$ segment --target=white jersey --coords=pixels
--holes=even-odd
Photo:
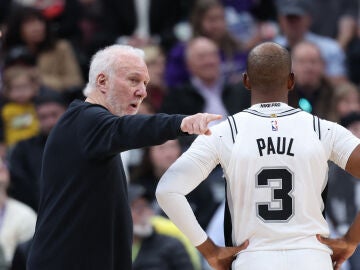
[[[159,184],[157,194],[160,205],[174,222],[190,239],[195,246],[205,241],[207,236],[197,223],[184,197],[204,179],[219,162],[223,168],[227,184],[227,200],[231,221],[230,239],[233,245],[239,245],[248,239],[250,243],[247,249],[243,251],[297,249],[310,248],[331,252],[327,247],[316,240],[315,234],[329,235],[329,229],[323,216],[324,204],[322,194],[327,183],[328,159],[344,168],[351,153],[360,141],[347,130],[335,123],[319,119],[312,115],[282,103],[257,104],[246,110],[213,127],[211,136],[199,136],[192,145],[164,175]]]

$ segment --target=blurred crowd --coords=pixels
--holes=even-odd
[[[193,114],[199,112],[218,113],[226,117],[250,106],[250,94],[242,84],[242,73],[246,68],[246,58],[250,49],[263,41],[275,41],[291,50],[296,83],[295,89],[289,93],[289,104],[328,120],[338,122],[360,138],[360,26],[359,1],[352,0],[165,0],[1,0],[0,8],[0,269],[24,270],[26,257],[35,227],[39,193],[39,180],[42,156],[48,134],[72,100],[83,98],[91,56],[99,49],[112,44],[126,44],[143,49],[151,80],[147,88],[148,95],[141,107],[140,114],[151,114],[160,112],[172,114]],[[134,224],[133,262],[135,270],[158,269],[209,269],[197,251],[168,219],[158,206],[155,197],[155,189],[158,181],[164,172],[195,139],[190,136],[185,139],[169,141],[162,145],[121,153],[129,184],[129,198]],[[344,234],[360,207],[360,181],[349,175],[334,164],[329,164],[329,181],[324,193],[327,198],[324,212],[330,225],[332,236]],[[216,243],[223,244],[222,227],[224,200],[224,180],[219,166],[188,197],[199,223],[205,228]],[[360,254],[355,254],[341,269],[348,270],[360,269]]]

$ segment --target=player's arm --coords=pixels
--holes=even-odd
[[[339,270],[341,266],[346,260],[352,256],[360,242],[360,214],[359,212],[354,221],[350,227],[348,231],[343,237],[335,239],[326,238],[319,235],[317,235],[318,240],[323,243],[329,246],[333,250],[332,259],[335,270]]]
[[[211,137],[199,136],[192,145],[165,173],[160,180],[156,192],[156,196],[159,204],[167,215],[184,234],[188,237],[190,241],[202,254],[213,268],[217,270],[228,270],[235,254],[248,246],[248,241],[238,247],[220,247],[215,245],[200,226],[185,196],[203,181],[217,164],[218,162],[216,147],[211,144]]]
[[[353,135],[350,131],[336,124],[332,126],[326,126],[326,129],[322,132],[326,134],[326,130],[333,130],[333,136],[330,145],[332,145],[332,160],[338,165],[354,176],[360,178],[360,140]],[[332,259],[334,263],[334,269],[340,269],[342,263],[350,257],[354,252],[357,246],[360,242],[360,212],[347,232],[343,237],[335,239],[330,239],[317,235],[319,241],[329,246],[333,251]],[[322,121],[325,125],[330,122]]]
[[[360,143],[353,151],[350,156],[346,165],[346,171],[358,178],[360,178]]]
[[[185,153],[178,158],[162,176],[158,184],[156,192],[156,196],[159,204],[168,216],[189,239],[194,246],[196,246],[204,242],[208,237],[197,221],[195,216],[185,196],[197,187],[208,175],[218,163],[216,149],[211,142],[212,136],[199,136]]]

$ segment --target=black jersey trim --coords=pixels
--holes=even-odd
[[[234,144],[235,141],[234,134],[232,125],[229,117],[227,117],[230,127],[232,139]]]
[[[247,113],[255,115],[261,117],[268,118],[272,118],[273,116],[271,115],[256,111],[257,110],[247,109],[242,112],[247,112]],[[282,112],[278,114],[276,114],[276,117],[283,117],[291,115],[302,111],[303,110],[297,109],[292,108],[292,109]]]
[[[225,178],[225,203],[224,212],[223,229],[225,244],[227,246],[233,246],[232,237],[232,220],[228,201],[227,182]],[[230,127],[233,141],[233,143],[235,143],[235,138],[238,132],[236,122],[233,116],[232,115],[228,117],[227,116]]]
[[[233,143],[235,143],[235,139],[238,132],[236,123],[234,118],[231,114],[231,116],[228,116],[227,118],[230,126],[231,132]]]
[[[224,218],[223,224],[224,232],[223,231],[224,235],[225,246],[233,246],[232,237],[232,220],[228,202],[227,186],[227,182],[225,178],[225,199]]]
[[[235,134],[237,135],[238,132],[236,123],[233,115],[230,116],[233,122],[235,129]]]
[[[326,218],[326,214],[325,216],[327,208],[326,205],[327,205],[326,201],[327,203],[328,193],[328,183],[327,183],[322,193],[321,192],[321,196],[323,201],[324,208],[322,212],[323,217]]]
[[[316,116],[313,115],[313,128],[314,130],[317,134],[319,139],[321,140],[321,136],[320,123],[320,119]]]

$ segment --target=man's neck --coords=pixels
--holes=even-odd
[[[276,102],[280,102],[288,104],[288,97],[287,93],[284,97],[284,95],[271,95],[267,94],[255,93],[253,91],[251,98],[251,103],[252,105],[262,103]]]

